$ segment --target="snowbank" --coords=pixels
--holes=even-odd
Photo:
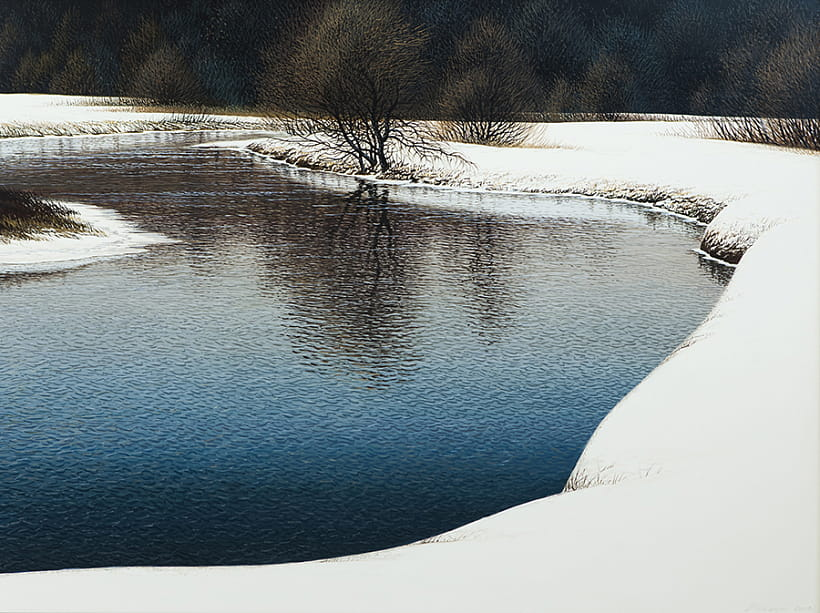
[[[450,149],[467,161],[413,159],[410,168],[401,168],[385,177],[392,180],[408,174],[418,181],[461,188],[542,193],[571,193],[637,202],[650,205],[709,224],[702,247],[709,254],[734,264],[764,231],[788,219],[797,218],[816,205],[819,181],[817,154],[779,148],[689,137],[702,131],[699,125],[691,121],[646,121],[640,122],[535,124],[521,147],[498,148],[450,142]],[[243,145],[251,151],[310,168],[326,167],[334,171],[346,171],[336,162],[325,164],[321,152],[299,147],[298,143],[282,136]]]
[[[89,135],[152,131],[246,129],[258,129],[265,126],[264,118],[214,115],[191,115],[167,113],[141,112],[129,106],[115,106],[115,99],[74,96],[30,94],[0,94],[0,138]],[[100,236],[61,237],[38,240],[0,242],[0,272],[39,270],[77,265],[103,257],[115,257],[140,252],[145,245],[168,240],[158,235],[142,232],[133,224],[127,222],[112,211],[80,204],[70,204],[71,208],[78,212],[83,220],[102,232]]]
[[[714,215],[705,232],[719,245],[752,244],[720,302],[691,338],[614,408],[592,437],[563,493],[502,512],[446,534],[410,546],[337,560],[274,566],[206,568],[131,568],[0,575],[0,611],[94,611],[473,612],[658,612],[816,611],[818,606],[818,452],[820,255],[818,251],[818,156],[754,145],[685,139],[674,135],[680,124],[648,124],[561,124],[531,137],[530,147],[500,149],[455,145],[475,166],[457,169],[466,180],[493,189],[595,193],[600,195],[661,193],[689,197]]]
[[[0,138],[43,136],[67,136],[158,131],[197,130],[264,129],[266,122],[264,118],[217,115],[167,113],[138,111],[134,107],[113,105],[115,99],[54,95],[28,94],[0,94]]]
[[[49,237],[42,240],[24,240],[0,241],[0,273],[27,271],[37,271],[81,265],[96,259],[116,257],[138,253],[144,250],[145,246],[171,240],[161,235],[142,231],[134,224],[129,222],[113,211],[90,205],[75,203],[63,203],[77,213],[80,219],[93,227],[99,234],[78,235],[74,237]]]

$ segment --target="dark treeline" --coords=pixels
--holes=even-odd
[[[421,57],[423,95],[411,113],[431,115],[440,112],[469,113],[472,105],[491,102],[489,92],[501,93],[498,104],[509,101],[517,112],[632,112],[817,117],[820,94],[820,24],[817,0],[475,0],[395,0],[402,18],[423,34]],[[288,61],[301,48],[328,4],[354,7],[358,0],[227,0],[86,0],[0,0],[0,91],[137,96],[170,102],[236,106],[274,105],[287,90]]]

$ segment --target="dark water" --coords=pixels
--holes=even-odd
[[[586,441],[606,412],[687,336],[710,309],[729,274],[693,254],[701,230],[668,216],[618,204],[563,198],[462,194],[424,189],[378,187],[296,171],[228,151],[187,148],[207,136],[167,135],[0,141],[0,183],[116,209],[148,230],[161,231],[179,242],[154,246],[146,253],[59,272],[0,275],[0,571],[117,565],[191,565],[283,562],[348,554],[415,541],[522,502],[560,491]],[[468,212],[488,205],[540,212],[535,216]]]

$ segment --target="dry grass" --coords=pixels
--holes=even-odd
[[[623,480],[623,476],[610,474],[613,466],[609,465],[598,471],[593,473],[583,470],[574,469],[563,489],[563,493],[605,485],[613,485]]]
[[[238,106],[159,103],[148,98],[105,96],[78,96],[63,103],[68,106],[94,107],[117,111],[148,113],[160,113],[178,116],[192,116],[223,115],[254,118],[266,115],[263,109],[251,106]]]
[[[602,466],[599,470],[592,472],[585,468],[583,469],[575,468],[571,474],[563,490],[564,493],[595,487],[615,485],[628,480],[652,477],[660,473],[662,468],[656,466],[652,466],[630,473],[615,473],[613,464]]]
[[[606,113],[578,112],[567,113],[548,112],[544,113],[524,113],[520,115],[520,120],[535,123],[593,122],[638,121],[652,122],[653,121],[676,122],[690,121],[700,119],[695,116],[662,114],[614,112]]]
[[[477,144],[501,147],[512,147],[521,145],[531,125],[521,122],[497,120],[473,121],[460,121],[452,120],[438,122],[438,137],[443,140],[473,144]]]
[[[98,234],[94,228],[78,219],[76,212],[63,205],[28,192],[11,190],[0,187],[0,242],[16,239],[39,239],[50,236],[75,236],[81,234]]]
[[[813,118],[805,119],[776,118],[738,117],[715,117],[707,120],[700,124],[703,136],[709,138],[796,148],[816,151],[820,150],[820,119]]]
[[[157,104],[143,100],[132,101],[129,106],[123,108],[122,110],[145,113],[160,113],[171,114],[177,116],[212,116],[217,115],[237,117],[257,118],[265,116],[268,112],[264,109],[253,107],[205,106],[200,106]]]
[[[259,124],[254,122],[229,121],[212,118],[203,114],[179,114],[167,118],[155,119],[110,120],[98,121],[91,120],[54,122],[44,121],[17,121],[0,124],[0,138],[96,135],[158,131],[248,130],[261,128]]]

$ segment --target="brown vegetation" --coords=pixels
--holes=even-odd
[[[418,106],[424,78],[423,48],[428,37],[423,29],[409,24],[392,3],[382,0],[366,0],[352,5],[338,1],[319,13],[282,71],[280,80],[266,86],[281,113],[286,116],[285,127],[290,134],[309,144],[318,146],[341,161],[354,161],[362,173],[388,170],[393,163],[398,148],[420,155],[443,154],[419,124],[406,120],[410,111]]]
[[[529,70],[523,54],[507,30],[499,23],[488,18],[480,18],[474,22],[467,34],[460,40],[449,66],[440,104],[441,114],[444,119],[442,133],[445,138],[471,143],[494,145],[510,145],[520,143],[526,127],[520,121],[520,114],[530,107],[535,96],[535,75]]]
[[[729,118],[712,118],[702,124],[702,135],[708,138],[717,138],[725,140],[790,147],[820,151],[820,119],[761,118],[749,117]]]
[[[11,190],[0,187],[0,240],[40,238],[45,235],[56,235],[67,236],[94,233],[94,229],[89,225],[78,220],[74,211],[58,203],[40,197],[29,192]]]
[[[391,166],[400,149],[409,146],[421,153],[436,153],[427,136],[410,119],[446,120],[446,138],[496,144],[514,144],[522,132],[517,120],[535,117],[584,120],[642,118],[641,114],[781,118],[730,122],[715,129],[725,137],[816,149],[813,122],[820,117],[820,31],[816,0],[740,0],[728,3],[699,0],[519,0],[503,2],[380,0],[280,0],[270,3],[245,0],[162,3],[151,0],[80,2],[73,0],[0,0],[0,91],[133,96],[165,103],[266,109],[291,115],[290,132],[322,145],[335,155],[369,173]]]

